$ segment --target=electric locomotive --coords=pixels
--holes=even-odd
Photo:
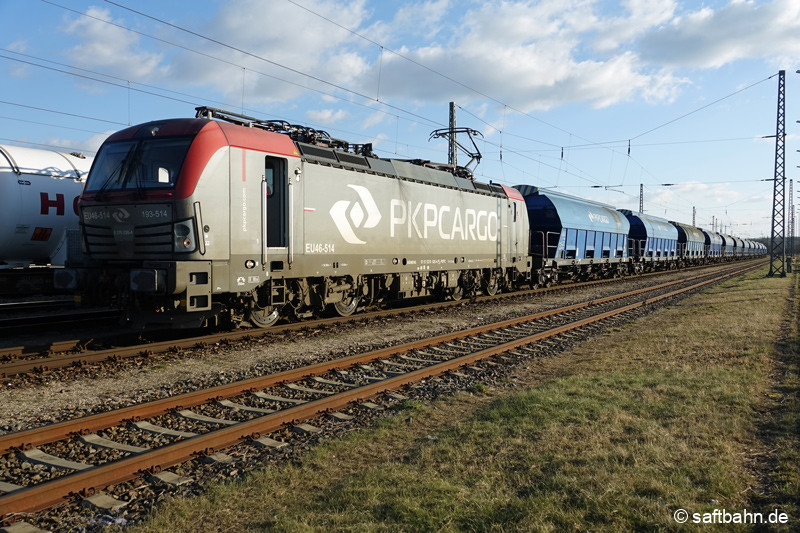
[[[197,108],[196,118],[160,120],[128,128],[109,136],[98,152],[79,205],[84,254],[59,281],[59,287],[77,289],[86,300],[114,301],[138,322],[190,327],[223,322],[235,325],[245,320],[265,328],[284,316],[304,317],[329,312],[347,316],[362,306],[386,300],[431,295],[456,299],[480,291],[490,294],[529,282],[531,263],[528,253],[528,219],[522,196],[516,190],[497,184],[476,182],[460,167],[433,164],[426,161],[376,158],[369,145],[352,145],[322,132],[280,121],[267,121],[210,108]]]

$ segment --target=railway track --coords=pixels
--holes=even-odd
[[[37,311],[63,308],[73,305],[73,301],[61,300],[39,300],[12,302],[6,302],[0,303],[0,316],[22,312]]]
[[[67,306],[62,305],[63,312],[57,314],[37,315],[28,315],[0,316],[0,332],[14,331],[16,333],[34,331],[40,331],[44,328],[61,327],[70,327],[82,324],[112,321],[119,317],[119,312],[107,309],[85,309],[81,310],[67,309]],[[52,305],[49,309],[56,309],[60,306]]]
[[[9,378],[29,373],[42,373],[64,368],[111,361],[115,362],[131,358],[178,351],[202,345],[263,337],[267,335],[335,326],[341,324],[365,322],[375,319],[441,309],[461,305],[461,301],[448,301],[405,307],[399,307],[356,314],[349,317],[326,318],[279,325],[268,329],[245,329],[183,338],[168,335],[167,340],[148,340],[131,344],[131,339],[140,340],[140,333],[114,334],[79,340],[71,339],[52,343],[10,347],[0,349],[0,377]],[[663,272],[655,272],[632,278],[619,278],[560,285],[554,287],[499,294],[474,298],[475,302],[521,299],[559,292],[580,290],[589,287],[616,283],[625,279],[641,279],[665,274]],[[89,349],[92,343],[115,346],[103,349]],[[715,267],[694,267],[695,270]]]
[[[290,428],[314,431],[305,421],[323,415],[347,418],[341,411],[386,393],[396,400],[403,387],[447,373],[471,372],[481,365],[501,364],[504,359],[530,357],[532,344],[593,327],[602,322],[759,267],[762,261],[755,265],[740,265],[712,275],[703,275],[508,320],[395,347],[365,353],[179,395],[103,413],[0,436],[0,471],[9,476],[20,461],[47,465],[46,473],[38,484],[29,479],[0,478],[0,514],[7,520],[76,499],[112,498],[97,491],[143,476],[170,478],[166,469],[198,457],[225,462],[222,450],[245,441],[257,446],[280,447],[282,443],[269,435]],[[85,462],[55,455],[75,447],[90,448],[104,453],[84,453]]]
[[[53,293],[53,281],[54,269],[49,267],[31,267],[27,268],[16,268],[0,269],[0,297],[17,297],[21,295],[40,294],[49,294]]]

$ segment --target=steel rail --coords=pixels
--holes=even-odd
[[[179,395],[119,409],[0,436],[0,455],[16,449],[27,449],[59,440],[69,436],[99,431],[126,421],[133,421],[199,405],[211,398],[225,399],[253,390],[266,388],[282,382],[294,381],[302,378],[315,376],[361,363],[370,362],[397,354],[426,348],[460,339],[543,319],[637,295],[704,278],[708,274],[701,274],[684,280],[669,282],[650,287],[561,307],[499,322],[471,328],[397,346],[385,348],[289,370],[266,376],[257,377]],[[728,269],[727,272],[739,269]]]
[[[106,309],[104,310],[73,310],[70,315],[50,315],[11,317],[0,317],[0,330],[6,330],[14,328],[21,328],[25,330],[30,330],[37,327],[58,325],[77,324],[85,322],[101,320],[109,320],[117,317],[109,313],[116,313]]]
[[[0,303],[0,312],[4,313],[13,312],[32,310],[52,309],[53,308],[74,306],[74,302],[71,300],[62,300],[42,300],[30,301],[8,302]]]
[[[312,322],[299,322],[262,330],[261,329],[227,332],[188,338],[156,342],[138,345],[31,359],[18,359],[0,363],[0,377],[10,377],[31,372],[43,372],[73,366],[106,361],[111,361],[145,355],[155,354],[192,347],[213,342],[257,338],[277,333],[300,330],[315,327],[368,320],[459,305],[464,302],[440,302],[405,308],[398,308],[345,317],[336,317],[316,320]],[[495,299],[521,297],[531,294],[544,294],[549,291],[580,287],[576,285],[565,285],[553,288],[500,294],[493,297],[479,297],[474,300]],[[22,347],[6,349],[9,357],[17,357],[21,355]],[[599,280],[580,284],[582,288],[590,285],[608,283],[613,280]],[[713,276],[713,272],[686,278],[682,282],[700,277]],[[58,343],[63,346],[69,343]]]
[[[375,396],[380,393],[395,390],[405,385],[433,377],[496,355],[508,352],[525,345],[552,337],[711,284],[755,268],[747,267],[667,293],[630,304],[520,339],[508,342],[410,372],[406,374],[389,378],[250,420],[183,440],[158,448],[36,485],[15,491],[0,497],[0,517],[15,513],[32,512],[52,507],[75,495],[88,496],[105,487],[127,481],[146,473],[154,473],[197,456],[205,455],[295,424],[300,420],[311,418]],[[336,369],[355,357],[349,357],[332,363]],[[311,369],[320,365],[298,370],[298,374],[308,375]],[[207,400],[215,389],[204,391]]]

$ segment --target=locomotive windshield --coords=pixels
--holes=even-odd
[[[130,140],[104,144],[97,155],[87,181],[86,192],[156,189],[168,189],[174,186],[193,137],[167,137]]]

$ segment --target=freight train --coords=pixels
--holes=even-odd
[[[139,323],[191,327],[220,323],[235,325],[247,320],[256,327],[269,327],[282,317],[303,318],[327,312],[346,316],[363,307],[385,301],[424,296],[457,299],[480,292],[488,294],[567,279],[620,275],[764,252],[757,244],[729,238],[718,250],[719,235],[636,213],[624,213],[607,206],[523,186],[517,188],[475,181],[465,168],[419,160],[382,159],[374,155],[370,145],[352,145],[320,131],[279,121],[267,121],[203,106],[193,119],[167,119],[130,127],[108,137],[97,154],[79,204],[84,253],[56,276],[56,287],[77,290],[85,300],[114,301]],[[700,234],[712,242],[699,245]]]
[[[93,159],[79,154],[4,145],[0,145],[0,197],[2,201],[0,212],[0,268],[25,267],[32,265],[62,265],[66,257],[66,233],[71,229],[78,230],[78,212],[77,203]]]

